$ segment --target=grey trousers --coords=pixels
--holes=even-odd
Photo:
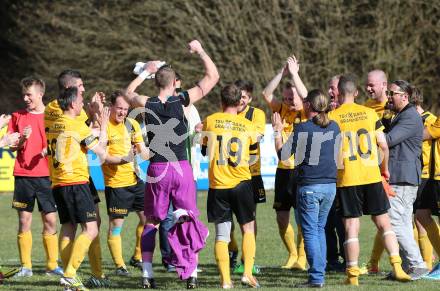
[[[392,228],[396,234],[399,245],[400,255],[403,261],[403,265],[405,269],[414,268],[426,268],[426,265],[422,257],[418,246],[415,241],[413,231],[413,204],[417,196],[417,186],[401,185],[391,185],[396,194],[396,197],[390,197],[390,203],[391,207],[388,212],[390,217]]]

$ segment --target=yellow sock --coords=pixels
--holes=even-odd
[[[57,233],[53,234],[43,234],[43,243],[46,255],[47,260],[46,267],[47,270],[53,270],[57,268],[58,266],[57,259],[58,261],[58,238]]]
[[[76,238],[76,239],[73,244],[72,253],[65,271],[64,274],[65,277],[72,278],[76,276],[76,272],[84,259],[85,256],[92,242],[86,234],[82,233]]]
[[[375,233],[377,234],[376,235],[374,241],[373,247],[369,263],[369,267],[372,268],[376,268],[376,270],[379,266],[379,262],[382,254],[384,250],[384,244],[382,236],[379,231]]]
[[[215,256],[219,270],[221,279],[221,284],[223,285],[227,284],[231,284],[230,271],[229,260],[228,247],[228,243],[224,241],[216,241],[215,244],[214,250],[215,252]]]
[[[402,267],[401,266],[402,261],[399,255],[390,255],[389,259],[390,263],[392,266],[394,275],[397,281],[398,280],[399,281],[406,282],[411,280],[411,277],[403,271]]]
[[[433,222],[425,227],[426,230],[430,241],[437,254],[440,256],[440,230],[438,225],[434,220]]]
[[[345,283],[346,284],[348,285],[359,286],[359,282],[358,279],[360,274],[360,270],[358,266],[352,266],[346,268],[346,273],[347,277]]]
[[[98,235],[92,242],[88,251],[89,263],[90,263],[91,271],[92,275],[97,278],[103,278],[102,265],[101,249],[100,242],[100,237],[98,233]]]
[[[279,234],[289,254],[289,256],[287,262],[281,267],[289,269],[292,268],[298,257],[295,243],[295,239],[294,230],[291,224],[288,224],[287,228],[279,228]]]
[[[122,249],[121,236],[119,235],[109,235],[107,240],[109,249],[112,256],[114,262],[117,268],[122,267],[126,268],[125,267],[125,265],[122,254]]]
[[[22,267],[30,269],[32,269],[31,253],[32,249],[32,235],[31,231],[26,231],[28,232],[22,232],[17,235],[17,242],[19,251],[20,259]]]
[[[144,228],[144,224],[140,222],[139,223],[136,229],[136,242],[133,258],[137,260],[141,260],[141,236]]]
[[[296,263],[295,263],[293,268],[296,269],[302,270],[306,270],[306,265],[307,261],[304,244],[304,237],[303,239],[302,231],[300,225],[298,225],[297,244],[297,248],[298,258]]]
[[[417,244],[418,242],[419,237],[418,230],[415,223],[413,221],[413,235],[416,242]]]
[[[254,263],[255,256],[256,250],[256,246],[254,233],[244,233],[243,235],[242,250],[244,262],[244,271],[243,275],[245,275],[251,277],[252,275],[252,271]]]
[[[425,235],[419,235],[418,238],[419,247],[421,252],[422,257],[426,264],[428,269],[430,270],[432,269],[433,261],[433,247],[426,233]]]
[[[234,234],[234,231],[231,230],[230,237],[230,241],[228,245],[228,251],[234,252],[238,252],[238,246],[237,241]]]
[[[60,255],[62,263],[63,269],[65,270],[67,266],[72,252],[73,242],[73,241],[66,237],[61,237],[60,235],[59,247],[60,251]]]

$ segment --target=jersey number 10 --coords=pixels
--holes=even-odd
[[[344,136],[348,138],[349,149],[350,153],[349,160],[352,161],[357,160],[357,156],[355,152],[355,148],[356,150],[358,155],[363,159],[369,159],[371,155],[372,151],[372,143],[371,138],[369,132],[365,129],[360,129],[356,132],[355,136],[353,136],[353,132],[348,131],[344,133]],[[360,141],[362,135],[365,135],[365,139],[367,144],[367,149],[366,151],[362,151]]]

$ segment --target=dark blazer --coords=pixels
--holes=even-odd
[[[386,139],[389,149],[389,162],[390,184],[402,184],[419,185],[421,180],[421,159],[424,125],[421,117],[414,105],[408,104],[402,111],[398,113],[392,121],[388,133],[386,133]]]

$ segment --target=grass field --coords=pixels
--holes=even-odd
[[[280,240],[275,220],[275,214],[272,208],[273,192],[268,192],[268,203],[258,206],[257,216],[258,228],[256,263],[262,267],[262,274],[256,276],[264,289],[277,290],[288,290],[296,283],[306,281],[306,272],[295,272],[280,269],[279,266],[283,264],[287,256],[286,251]],[[49,277],[44,274],[44,261],[45,257],[41,237],[41,221],[39,215],[35,215],[32,229],[33,233],[33,263],[34,277],[22,279],[11,279],[0,285],[0,289],[7,290],[61,290],[57,278]],[[0,199],[0,265],[5,268],[18,266],[19,264],[16,240],[17,218],[15,211],[10,207],[12,194],[1,194]],[[383,276],[361,276],[359,288],[348,287],[343,285],[344,274],[336,273],[327,273],[326,289],[335,290],[440,290],[440,282],[420,281],[409,283],[400,283],[383,279]],[[129,267],[130,276],[121,278],[112,275],[114,268],[106,241],[106,232],[108,224],[105,209],[105,203],[101,203],[101,212],[103,220],[101,235],[103,264],[106,272],[112,283],[112,290],[140,289],[140,271]],[[211,235],[208,239],[207,247],[200,253],[200,266],[203,272],[199,274],[200,290],[218,289],[219,285],[219,278],[213,253],[214,237],[213,225],[209,225]],[[186,284],[178,279],[175,273],[166,273],[160,262],[160,254],[157,243],[154,268],[156,280],[160,289],[166,289],[177,290],[186,288]],[[366,262],[374,239],[375,231],[369,218],[363,217],[360,238],[361,252],[360,262]],[[127,263],[132,254],[134,245],[134,231],[137,223],[135,215],[130,215],[126,222],[122,233],[124,257]],[[198,199],[199,205],[202,214],[201,219],[206,223],[206,192],[198,192]],[[89,275],[89,267],[87,257],[79,271],[80,276],[85,280]],[[389,269],[387,256],[383,255],[381,263],[385,271]],[[241,288],[238,275],[233,275],[233,280],[237,288]]]

